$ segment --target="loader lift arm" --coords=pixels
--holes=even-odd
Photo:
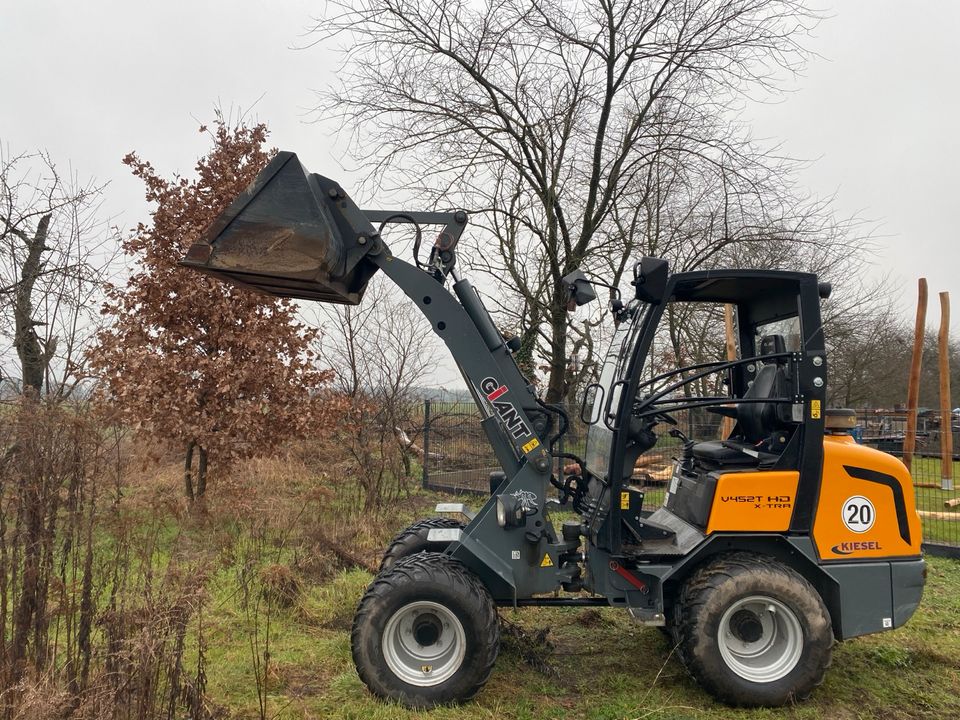
[[[561,583],[559,555],[572,549],[557,537],[545,515],[546,497],[553,462],[543,424],[538,422],[539,402],[532,385],[523,377],[504,338],[497,329],[471,282],[456,273],[454,248],[446,244],[451,223],[461,231],[466,222],[466,213],[394,213],[390,211],[365,211],[370,220],[441,223],[445,225],[427,267],[419,268],[394,256],[380,238],[382,249],[368,257],[414,302],[451,353],[465,379],[483,418],[480,423],[507,478],[447,551],[473,569],[499,601],[513,603],[537,593],[552,591]],[[520,524],[504,533],[497,519],[497,505],[501,497],[519,499],[522,515]],[[452,294],[442,285],[443,265],[452,278]],[[554,559],[541,568],[545,555]],[[448,253],[454,257],[443,259],[440,253]],[[518,555],[524,562],[518,566]]]

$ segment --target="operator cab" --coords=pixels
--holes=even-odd
[[[762,337],[757,362],[759,369],[739,403],[730,407],[707,408],[738,421],[734,433],[727,438],[697,442],[691,449],[694,459],[705,466],[726,467],[775,466],[796,426],[785,403],[791,394],[791,377],[784,335],[774,334]]]
[[[812,274],[761,270],[700,271],[668,275],[665,262],[645,258],[635,270],[634,286],[643,289],[630,303],[613,302],[617,328],[598,381],[587,389],[580,417],[588,426],[584,456],[589,489],[581,505],[596,543],[612,553],[638,553],[645,547],[663,551],[664,539],[707,534],[718,486],[723,478],[726,495],[737,488],[737,474],[746,482],[761,472],[780,471],[770,477],[785,478],[789,491],[771,485],[770,494],[782,500],[780,511],[791,527],[810,526],[797,501],[801,493],[816,493],[822,456],[823,412],[826,364],[819,303],[830,292]],[[658,273],[653,282],[643,276]]]

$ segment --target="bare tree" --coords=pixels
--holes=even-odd
[[[761,238],[772,227],[783,237],[801,228],[806,212],[784,194],[792,164],[754,146],[745,130],[729,119],[740,97],[749,90],[773,91],[777,71],[798,69],[805,58],[799,40],[817,19],[794,0],[655,0],[531,2],[489,0],[482,5],[442,0],[368,0],[338,6],[341,10],[316,26],[320,39],[346,33],[350,38],[341,90],[328,93],[323,105],[360,127],[355,137],[358,156],[373,162],[375,183],[386,178],[436,204],[459,204],[479,213],[497,251],[477,253],[472,260],[509,288],[503,308],[507,323],[516,325],[529,356],[543,355],[548,369],[547,398],[555,401],[565,396],[571,333],[576,343],[584,334],[570,329],[559,291],[560,278],[575,267],[612,270],[616,281],[634,256],[647,251],[670,257],[669,241],[686,258],[682,266],[709,265],[723,248]],[[713,223],[712,243],[676,231],[698,227],[691,219]],[[664,228],[668,208],[675,213],[671,227]]]
[[[835,317],[828,328],[829,390],[832,404],[848,408],[869,407],[892,407],[905,402],[911,345],[909,327],[891,306],[869,305]]]
[[[430,327],[406,299],[392,293],[383,278],[375,278],[368,288],[362,305],[345,307],[325,305],[319,308],[323,337],[318,346],[319,357],[337,373],[333,386],[348,398],[347,421],[339,427],[344,447],[348,449],[363,493],[365,508],[373,508],[407,490],[412,473],[412,456],[420,426],[420,391],[436,366],[436,343]]]
[[[75,174],[62,175],[47,153],[11,155],[5,151],[0,158],[0,339],[0,368],[10,377],[16,364],[21,388],[60,397],[68,395],[85,376],[82,359],[85,348],[96,329],[100,294],[117,247],[97,217],[104,187],[92,181],[81,183]]]

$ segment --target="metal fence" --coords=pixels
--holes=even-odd
[[[474,403],[456,399],[425,401],[423,411],[423,446],[422,481],[425,488],[444,492],[485,494],[489,493],[489,475],[500,468],[480,424],[480,415]],[[944,481],[940,453],[941,434],[946,424],[941,422],[938,413],[921,413],[918,418],[916,450],[911,464],[917,509],[921,512],[925,549],[933,553],[960,557],[960,502],[950,503],[960,497],[960,423],[955,415],[949,424],[953,437],[953,486]],[[673,458],[679,455],[682,441],[668,435],[669,427],[661,425],[656,428],[660,436],[657,446],[642,456],[634,471],[634,481],[645,489],[646,504],[653,508],[662,501],[666,484],[671,476]],[[852,433],[857,441],[902,458],[906,421],[906,412],[879,410],[858,410],[858,422]],[[699,409],[676,413],[680,430],[690,439],[703,440],[718,438],[723,433],[721,417]],[[585,426],[577,420],[575,409],[571,414],[571,427],[560,448],[582,455],[585,439]]]

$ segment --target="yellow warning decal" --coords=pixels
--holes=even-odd
[[[630,501],[629,492],[621,492],[620,503],[620,510],[628,510],[630,506]]]
[[[530,452],[539,446],[541,444],[537,438],[534,438],[522,446],[522,449],[525,454]]]
[[[541,563],[540,562],[540,567],[551,567],[554,565],[548,553],[545,553],[544,557]]]
[[[821,419],[821,400],[811,400],[810,407],[810,413],[811,419]]]

